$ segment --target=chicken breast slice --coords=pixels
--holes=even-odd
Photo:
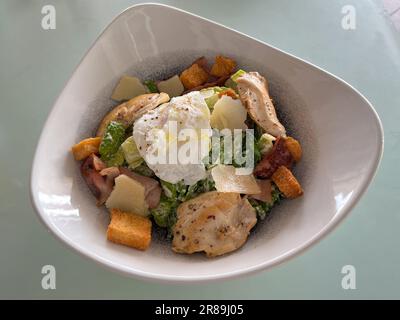
[[[144,94],[133,98],[117,106],[104,116],[96,132],[96,136],[101,137],[103,136],[108,125],[112,121],[118,121],[123,123],[127,126],[131,125],[137,119],[149,111],[154,109],[160,105],[164,103],[169,101],[169,96],[165,93],[152,93],[148,94]]]
[[[245,106],[252,119],[262,128],[268,133],[276,137],[279,136],[286,136],[286,131],[284,127],[277,118],[276,112],[268,91],[268,85],[266,79],[257,72],[249,72],[240,77],[236,80],[240,99]]]
[[[210,257],[218,256],[235,250],[241,247],[246,241],[250,231],[257,222],[256,211],[245,198],[241,199],[240,194],[234,193],[224,193],[213,191],[203,194],[180,205],[177,210],[177,221],[173,231],[173,250],[178,253],[184,253],[189,254],[203,251]]]

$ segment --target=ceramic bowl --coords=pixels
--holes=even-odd
[[[32,201],[41,220],[54,236],[84,256],[114,270],[130,276],[160,281],[188,281],[192,282],[230,278],[268,268],[299,254],[320,240],[346,216],[359,200],[369,185],[379,164],[383,147],[383,135],[381,123],[371,104],[358,92],[348,84],[324,70],[258,40],[198,16],[164,5],[144,4],[130,7],[117,16],[100,35],[85,55],[59,96],[44,126],[33,163],[31,181]],[[69,151],[71,146],[86,137],[93,135],[99,120],[115,104],[109,99],[115,85],[122,74],[135,75],[142,79],[162,79],[184,69],[197,57],[204,55],[212,59],[217,53],[235,58],[242,69],[259,72],[267,78],[279,114],[291,135],[300,140],[303,146],[304,158],[296,168],[295,173],[304,187],[304,196],[295,200],[282,202],[267,219],[258,224],[245,245],[237,251],[218,258],[210,259],[201,254],[191,255],[179,255],[172,252],[169,244],[155,235],[149,250],[142,252],[106,241],[106,230],[109,219],[107,210],[96,207],[95,200],[80,177],[79,166]]]

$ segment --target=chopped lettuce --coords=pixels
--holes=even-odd
[[[276,139],[275,137],[267,133],[263,133],[260,138],[257,142],[257,145],[261,153],[261,155],[265,155],[267,153],[272,149],[273,145],[273,143]]]
[[[259,163],[261,160],[263,155],[258,144],[259,143],[254,143],[254,163],[255,165]]]
[[[277,188],[273,183],[271,192],[272,200],[270,203],[263,202],[252,198],[248,198],[248,199],[250,203],[256,211],[257,215],[259,219],[264,220],[267,215],[275,205],[279,204],[280,201],[282,197],[282,194],[278,188]]]
[[[134,168],[133,171],[138,174],[149,177],[151,177],[155,176],[154,172],[149,168],[145,162],[142,163],[142,164]]]
[[[234,73],[230,78],[231,79],[236,83],[237,79],[247,73],[247,72],[241,69],[240,69]]]
[[[214,182],[211,177],[198,181],[195,185],[188,186],[181,182],[174,184],[161,180],[160,181],[163,191],[159,205],[157,208],[150,210],[156,224],[161,227],[169,229],[169,235],[176,221],[176,211],[179,205],[180,204],[193,198],[202,193],[215,190]]]
[[[171,229],[175,223],[176,221],[176,211],[178,204],[176,200],[169,198],[164,195],[161,196],[160,202],[157,208],[151,210],[150,212],[153,217],[156,224],[161,227]]]
[[[224,144],[225,140],[223,136],[220,136],[220,141],[218,145],[218,139],[212,139],[212,146],[209,157],[204,161],[209,161],[209,158],[212,157],[211,163],[207,163],[207,169],[211,168],[218,163],[223,164],[231,164],[237,168],[244,167],[250,163],[246,163],[246,159],[251,159],[252,155],[254,158],[254,164],[256,164],[261,160],[262,156],[257,142],[253,134],[253,139],[254,143],[247,149],[246,133],[243,131],[241,136],[242,140],[241,142],[242,144],[241,148],[230,148],[225,153],[225,146]],[[243,162],[239,163],[238,160],[243,158]],[[229,158],[225,161],[225,154]],[[232,151],[238,153],[231,155]],[[212,153],[215,151],[216,155]],[[219,150],[219,156],[217,155]],[[230,158],[233,161],[229,161]],[[235,138],[236,139],[241,137]],[[251,135],[251,133],[248,134]]]
[[[161,186],[164,192],[164,193],[167,198],[175,199],[177,196],[177,185],[179,184],[173,184],[169,182],[161,180],[160,179]]]
[[[219,99],[219,94],[213,94],[212,96],[205,98],[205,101],[207,105],[211,112],[213,110],[214,106]]]
[[[210,191],[215,189],[214,182],[210,176],[208,178],[201,180],[194,184],[189,186],[185,185],[182,181],[174,184],[161,180],[161,185],[163,189],[165,196],[171,199],[175,199],[180,202],[183,202],[191,199],[202,193]]]
[[[200,92],[203,96],[208,107],[209,107],[210,111],[212,111],[214,106],[219,99],[219,93],[223,92],[225,90],[229,88],[225,87],[222,87],[217,86],[213,87],[207,88],[200,90]]]
[[[226,86],[236,91],[237,93],[237,80],[238,78],[246,73],[246,71],[240,69],[235,73],[225,82],[225,86]]]
[[[241,163],[237,162],[236,158],[237,159],[252,159],[249,157],[253,156],[254,162],[254,164],[258,163],[261,159],[261,157],[259,149],[255,140],[254,136],[253,134],[252,140],[255,142],[249,147],[251,148],[247,148],[247,140],[246,142],[247,137],[245,133],[246,132],[242,132],[242,146],[241,150],[242,154],[238,154],[233,156],[233,166],[238,167],[244,167],[249,164],[244,161]],[[239,148],[235,150],[235,147],[234,149],[235,152],[240,152]]]
[[[159,92],[156,84],[155,81],[151,80],[148,80],[144,81],[144,84],[149,92],[152,93],[157,93]]]
[[[215,184],[211,176],[210,176],[206,178],[202,180],[201,180],[194,184],[186,187],[186,190],[183,190],[180,195],[180,199],[182,199],[182,201],[186,201],[196,197],[197,196],[203,193],[215,190]]]
[[[123,142],[121,146],[123,153],[125,159],[130,169],[134,169],[142,164],[144,160],[143,159],[140,154],[132,135]]]
[[[116,153],[112,154],[109,158],[105,159],[105,160],[107,167],[115,167],[122,166],[124,162],[124,156],[121,146]]]
[[[105,133],[100,144],[99,151],[102,160],[108,163],[109,161],[113,162],[117,161],[113,158],[115,157],[119,160],[123,157],[122,151],[119,151],[121,145],[124,140],[125,134],[125,127],[120,123],[115,121],[111,121],[108,125],[106,129]],[[120,154],[115,155],[117,152]]]

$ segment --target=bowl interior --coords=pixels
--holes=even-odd
[[[379,120],[368,102],[348,85],[325,72],[302,61],[246,36],[203,19],[169,7],[157,5],[139,5],[126,10],[111,23],[87,53],[62,92],[46,122],[37,150],[32,173],[32,198],[41,218],[53,233],[81,253],[114,269],[132,275],[163,280],[197,280],[221,278],[255,270],[278,263],[307,247],[336,225],[358,200],[372,178],[380,159],[382,148],[382,135]],[[109,219],[107,211],[97,207],[79,172],[79,166],[69,152],[71,146],[83,138],[92,136],[101,118],[115,104],[109,97],[121,74],[135,75],[142,79],[162,79],[182,70],[198,57],[205,55],[211,61],[216,54],[223,54],[236,59],[240,68],[250,71],[258,71],[267,78],[279,114],[290,133],[302,143],[304,157],[294,170],[305,191],[304,197],[290,201],[283,201],[266,220],[258,224],[244,247],[237,251],[219,258],[209,259],[200,254],[188,256],[174,254],[163,238],[155,234],[149,251],[141,252],[107,242],[105,234]],[[168,28],[165,27],[165,16],[168,16]]]

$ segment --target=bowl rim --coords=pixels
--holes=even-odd
[[[209,282],[219,280],[223,280],[253,274],[262,270],[269,269],[289,260],[299,255],[317,243],[337,227],[351,211],[365,193],[376,175],[378,169],[383,155],[384,145],[384,133],[382,123],[377,112],[372,105],[358,90],[342,79],[323,69],[305,60],[248,35],[234,29],[200,16],[172,6],[164,4],[147,2],[133,5],[128,7],[115,16],[107,26],[101,31],[80,60],[55,101],[44,123],[36,146],[30,173],[30,198],[36,213],[40,221],[51,234],[66,246],[82,256],[91,260],[111,271],[127,276],[149,281],[165,283],[188,283]],[[157,7],[176,11],[202,21],[235,33],[269,47],[270,48],[302,62],[325,73],[333,79],[343,84],[360,96],[372,112],[375,123],[378,128],[378,151],[375,155],[373,163],[373,169],[368,173],[367,178],[364,183],[355,193],[351,201],[345,204],[341,209],[322,229],[306,242],[279,256],[271,260],[238,270],[202,276],[186,276],[168,275],[161,273],[147,272],[126,267],[95,254],[89,250],[72,241],[45,219],[45,215],[38,199],[37,193],[34,189],[37,184],[36,169],[39,165],[37,160],[40,146],[45,130],[53,115],[55,106],[57,105],[65,88],[69,83],[88,54],[103,35],[114,23],[119,18],[131,11],[143,7]]]

